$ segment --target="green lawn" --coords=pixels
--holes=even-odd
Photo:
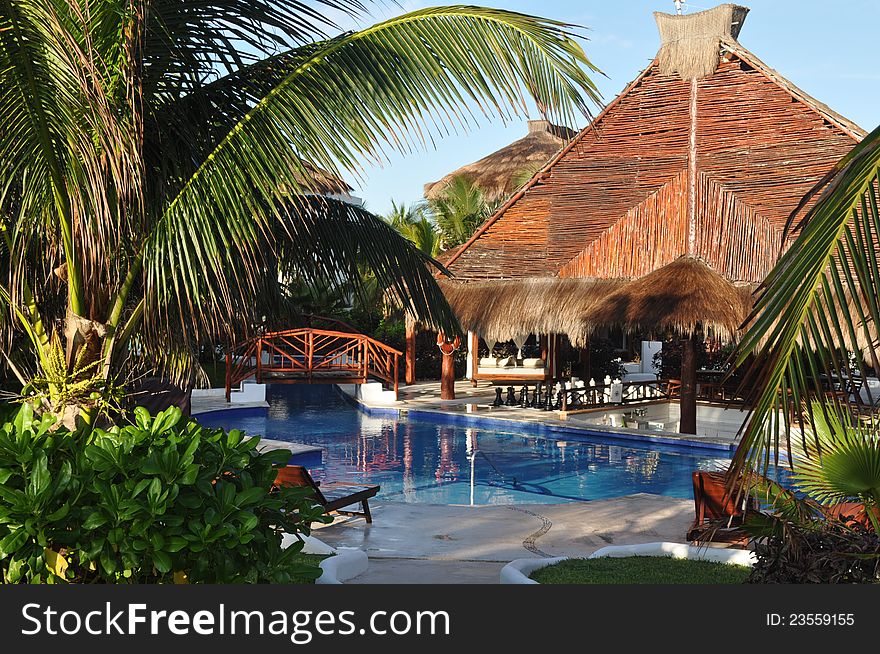
[[[301,554],[296,557],[299,562],[311,564],[317,567],[321,561],[332,555],[308,554]],[[313,584],[315,580],[307,579],[296,579],[293,583],[304,583]]]
[[[542,584],[740,584],[746,582],[750,571],[749,567],[712,562],[662,557],[635,556],[622,558],[572,559],[532,572],[531,578]]]

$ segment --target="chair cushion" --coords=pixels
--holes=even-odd
[[[495,358],[491,357],[487,357],[485,358],[481,358],[478,365],[481,367],[497,367],[497,362]]]
[[[514,356],[508,356],[504,357],[499,357],[497,360],[497,367],[512,367],[516,365],[516,361]]]
[[[545,364],[544,360],[540,358],[525,358],[522,363],[523,367],[532,368],[543,368]]]

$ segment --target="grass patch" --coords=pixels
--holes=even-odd
[[[321,561],[334,555],[316,554],[309,554],[301,553],[296,557],[296,561],[312,565],[318,567]],[[293,583],[314,584],[314,580],[311,579],[295,578]]]
[[[746,582],[750,572],[750,567],[713,562],[663,557],[635,556],[621,558],[571,559],[539,569],[530,578],[542,584],[741,584]]]

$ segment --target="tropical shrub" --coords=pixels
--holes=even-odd
[[[850,494],[829,493],[835,487],[832,473],[830,486],[826,475],[819,473],[818,482],[811,459],[798,456],[794,461],[791,482],[795,490],[784,487],[779,483],[761,475],[748,475],[749,493],[757,499],[763,509],[748,514],[742,528],[751,536],[757,561],[749,578],[750,583],[876,583],[880,574],[880,536],[874,527],[876,522],[875,510],[856,493]],[[833,455],[834,428],[825,432],[826,456]]]
[[[284,465],[291,454],[287,451],[257,452],[258,438],[246,439],[240,430],[206,429],[173,407],[153,417],[142,408],[134,410],[134,424],[71,431],[59,426],[49,414],[38,415],[25,403],[9,421],[0,424],[0,574],[4,583],[230,583],[287,582],[318,577],[320,570],[297,557],[303,543],[281,549],[282,534],[308,534],[310,522],[326,520],[301,489],[271,489],[277,465]]]
[[[607,375],[613,379],[621,379],[624,375],[625,370],[623,366],[619,352],[611,341],[606,338],[594,338],[589,341],[590,376],[600,384]]]
[[[870,529],[857,522],[845,523],[841,520],[827,520],[817,527],[794,527],[786,532],[785,537],[775,536],[757,540],[753,546],[757,560],[749,577],[749,583],[823,583],[832,584],[855,583],[876,583],[880,577],[880,536]]]

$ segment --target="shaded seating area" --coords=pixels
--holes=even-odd
[[[342,515],[347,515],[364,517],[367,523],[373,523],[368,500],[377,495],[380,489],[380,485],[363,485],[340,482],[328,482],[320,484],[314,480],[308,470],[304,466],[289,465],[278,469],[275,484],[281,486],[303,487],[312,489],[311,495],[324,509],[324,513],[336,512]],[[343,510],[344,508],[359,503],[361,504],[362,512]]]

